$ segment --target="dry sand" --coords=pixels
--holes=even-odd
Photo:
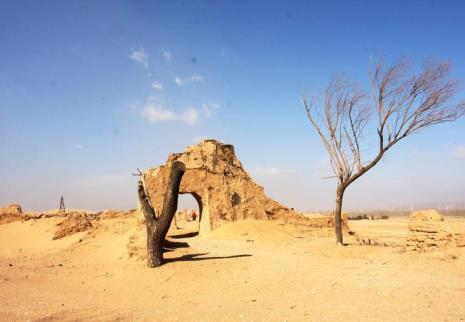
[[[253,221],[238,222],[221,227],[208,237],[170,238],[179,246],[165,255],[169,262],[159,268],[149,269],[144,261],[129,258],[127,248],[129,236],[135,234],[143,236],[144,226],[138,225],[135,218],[118,218],[99,220],[91,232],[82,232],[57,240],[52,240],[59,218],[49,218],[0,225],[0,321],[356,321],[457,321],[465,319],[465,253],[463,249],[453,249],[421,254],[403,251],[401,247],[381,247],[352,245],[337,247],[331,237],[323,237],[276,223]],[[399,241],[406,237],[407,220],[403,218],[380,221],[351,221],[351,227],[361,235],[389,241]],[[170,235],[181,235],[194,231],[197,223],[178,222],[184,229],[172,229]],[[465,219],[455,219],[454,224],[465,226]]]

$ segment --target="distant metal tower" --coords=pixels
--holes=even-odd
[[[61,195],[60,204],[59,212],[65,212],[65,207],[63,195],[62,197]]]

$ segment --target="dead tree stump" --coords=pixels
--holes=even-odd
[[[147,243],[148,267],[157,267],[163,264],[163,250],[162,243],[165,238],[177,209],[178,201],[179,188],[182,177],[185,171],[185,165],[181,162],[174,162],[171,168],[166,190],[163,200],[161,212],[158,217],[146,193],[143,180],[139,180],[138,187],[138,194],[140,203],[145,219],[147,234]]]

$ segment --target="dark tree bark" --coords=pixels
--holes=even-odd
[[[334,217],[335,215],[335,229],[336,239],[337,245],[343,245],[342,223],[341,215],[342,213],[342,205],[344,192],[344,188],[340,185],[337,189],[336,198],[336,207]]]
[[[180,182],[185,171],[185,166],[183,163],[175,161],[172,165],[163,202],[161,213],[157,216],[145,191],[143,181],[140,179],[138,186],[138,193],[141,206],[145,218],[147,234],[147,244],[148,266],[151,267],[157,267],[163,264],[163,250],[162,243],[165,239],[167,233],[174,216],[177,209]]]

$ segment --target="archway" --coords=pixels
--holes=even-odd
[[[175,162],[182,162],[186,168],[179,187],[179,194],[191,194],[197,201],[200,213],[200,234],[208,235],[213,230],[224,224],[238,220],[248,219],[305,221],[304,217],[266,196],[263,187],[257,185],[244,169],[234,153],[234,147],[214,140],[205,140],[197,145],[187,148],[184,152],[171,154],[165,164],[148,170],[144,174],[147,191],[154,207],[158,212],[162,207],[164,194],[159,192],[166,191],[166,186],[169,180],[170,170]]]
[[[198,235],[200,228],[200,224],[202,217],[203,206],[201,198],[197,193],[193,192],[180,192],[178,196],[178,205],[177,209],[176,214],[173,221],[171,230],[175,232],[171,237],[192,237]]]

